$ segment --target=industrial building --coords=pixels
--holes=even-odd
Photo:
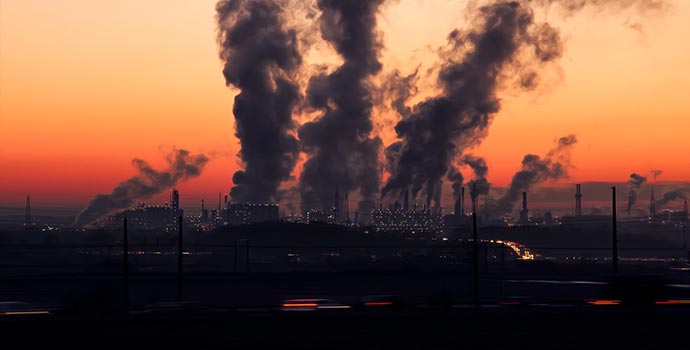
[[[222,217],[224,225],[229,226],[233,226],[279,220],[279,206],[276,204],[258,204],[248,203],[230,202],[222,211]]]

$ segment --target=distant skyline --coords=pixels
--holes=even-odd
[[[109,193],[117,184],[134,174],[130,160],[141,157],[155,167],[163,164],[163,156],[174,146],[211,155],[203,175],[179,185],[183,208],[203,197],[212,203],[219,191],[230,191],[232,174],[239,168],[231,102],[238,91],[225,86],[218,57],[214,1],[120,1],[107,4],[83,0],[54,1],[0,1],[0,161],[4,166],[0,176],[0,205],[21,205],[30,193],[34,207],[49,204],[83,205],[99,193]],[[488,180],[496,187],[505,187],[527,153],[544,154],[558,137],[574,133],[580,142],[572,151],[573,168],[564,183],[613,182],[624,183],[632,171],[645,175],[654,169],[664,170],[658,182],[690,182],[690,104],[690,68],[690,41],[686,40],[690,21],[690,2],[677,0],[666,13],[642,17],[633,11],[608,16],[588,10],[566,19],[549,19],[559,26],[567,44],[559,67],[536,92],[518,94],[507,91],[498,93],[504,104],[494,119],[485,141],[471,152],[486,159],[489,166]],[[464,1],[405,1],[385,6],[378,18],[385,45],[382,76],[396,68],[407,74],[419,64],[426,68],[435,64],[435,48],[442,46],[449,31],[463,24]],[[373,115],[376,126],[391,129],[393,117],[388,112]],[[385,146],[394,141],[391,131],[381,133]],[[168,195],[167,191],[146,202],[162,203]],[[464,169],[466,181],[472,178],[468,169]],[[639,200],[645,202],[643,191]]]

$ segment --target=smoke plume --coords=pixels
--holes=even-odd
[[[664,171],[656,169],[655,170],[651,170],[651,172],[650,172],[653,177],[654,180],[656,180],[658,176],[662,175]]]
[[[477,21],[471,29],[466,31],[453,30],[448,37],[450,46],[447,61],[442,65],[437,79],[443,93],[428,99],[413,107],[411,113],[400,121],[395,128],[397,135],[401,140],[391,145],[386,153],[395,160],[392,173],[382,191],[382,196],[392,190],[402,191],[411,186],[414,191],[426,186],[427,198],[431,197],[436,184],[447,174],[450,162],[467,148],[480,142],[486,135],[492,116],[499,111],[500,104],[496,93],[502,79],[507,76],[516,79],[520,89],[529,90],[535,88],[539,78],[534,67],[554,60],[561,56],[562,47],[559,33],[546,23],[540,24],[535,23],[532,11],[524,2],[512,1],[499,1],[481,7],[476,11]]]
[[[145,161],[136,158],[131,162],[137,170],[138,174],[118,184],[110,194],[98,194],[83,211],[77,216],[73,225],[78,226],[88,225],[106,215],[128,208],[138,201],[150,198],[181,182],[199,176],[209,159],[203,154],[192,155],[183,149],[173,151],[165,158],[169,168],[161,172],[154,169]]]
[[[324,113],[315,120],[305,124],[299,130],[299,136],[309,157],[304,165],[299,184],[304,210],[312,208],[324,208],[333,202],[334,187],[339,186],[341,193],[350,193],[358,190],[362,198],[359,207],[362,212],[371,210],[380,185],[381,167],[379,163],[379,153],[382,145],[380,137],[370,137],[373,127],[371,116],[373,104],[371,94],[370,78],[382,69],[378,54],[383,46],[376,30],[376,15],[383,0],[319,0],[317,5],[322,12],[318,20],[322,38],[331,44],[343,60],[343,64],[330,74],[324,72],[311,78],[307,88],[307,100],[310,106]]]
[[[500,214],[511,212],[515,204],[519,199],[522,192],[527,191],[534,185],[549,180],[555,181],[560,179],[567,178],[570,166],[570,151],[577,141],[574,135],[570,135],[565,137],[560,138],[556,147],[552,150],[543,158],[537,155],[529,154],[525,155],[522,162],[522,169],[514,175],[507,191],[498,201],[497,208]]]
[[[643,176],[636,173],[632,173],[627,183],[629,190],[627,208],[627,212],[630,213],[631,209],[635,205],[638,195],[639,190],[643,183],[647,181],[647,178]]]
[[[665,192],[663,196],[660,200],[656,201],[655,204],[656,208],[660,208],[670,202],[681,199],[686,199],[690,193],[690,188],[681,188]]]
[[[302,60],[295,30],[286,28],[280,1],[262,0],[222,0],[217,3],[218,41],[220,48],[220,56],[224,63],[223,73],[227,84],[237,88],[241,91],[235,98],[233,111],[235,118],[236,135],[240,141],[241,148],[239,154],[245,168],[234,173],[233,178],[234,187],[230,191],[233,200],[245,202],[266,202],[278,200],[278,186],[289,178],[299,156],[299,145],[293,133],[294,125],[292,117],[293,109],[300,98],[299,88],[294,78]]]
[[[491,184],[487,181],[488,166],[483,158],[470,155],[467,155],[462,158],[462,162],[468,165],[473,171],[474,177],[468,184],[470,192],[471,198],[475,202],[480,195],[488,195]]]
[[[657,0],[534,0],[512,1],[503,0],[486,2],[481,6],[474,8],[474,0],[467,8],[474,12],[467,18],[475,18],[469,30],[453,30],[448,37],[449,47],[442,56],[445,60],[441,65],[437,81],[442,93],[414,106],[396,126],[395,130],[400,140],[390,145],[386,152],[387,159],[393,159],[391,175],[382,190],[382,196],[393,190],[401,192],[410,187],[416,192],[426,185],[427,198],[434,191],[435,185],[451,168],[450,163],[467,149],[479,143],[486,135],[493,116],[500,110],[500,101],[495,93],[505,82],[514,82],[518,89],[530,91],[539,85],[539,72],[543,66],[560,58],[563,51],[563,44],[559,32],[549,24],[535,22],[533,8],[559,7],[565,15],[570,15],[586,7],[609,12],[633,8],[641,12],[665,9],[665,1]]]

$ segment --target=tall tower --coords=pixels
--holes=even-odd
[[[179,193],[177,189],[173,188],[171,191],[170,199],[171,207],[173,211],[178,211],[179,209]]]
[[[208,222],[208,211],[209,210],[205,209],[205,201],[203,198],[201,201],[201,222]]]
[[[476,183],[473,183],[473,187],[474,188],[470,189],[470,193],[472,202],[472,213],[476,213],[477,211],[477,202],[478,198],[476,186]]]
[[[454,214],[456,218],[460,217],[461,215],[461,196],[458,196],[458,197],[455,203],[454,210]]]
[[[349,214],[349,200],[348,198],[349,192],[346,192],[345,195],[345,219],[346,221],[350,221]]]
[[[529,221],[528,211],[527,202],[527,192],[523,192],[522,195],[522,207],[520,213],[519,223],[522,225],[527,225]]]
[[[656,208],[655,203],[654,188],[652,188],[651,193],[649,214],[650,218],[652,218],[656,217]]]
[[[335,187],[334,204],[334,218],[337,223],[339,220],[339,195],[338,186],[337,183]]]
[[[27,195],[25,211],[25,220],[24,225],[25,227],[29,227],[33,226],[33,224],[31,216],[31,212],[30,197]]]
[[[688,214],[688,203],[686,199],[684,202],[683,219],[683,226],[685,227],[687,226]]]
[[[576,201],[575,206],[575,215],[577,216],[581,216],[582,214],[582,201],[581,186],[580,184],[576,184],[576,192],[575,197]]]
[[[403,200],[404,201],[403,206],[403,210],[406,212],[410,211],[409,210],[409,189],[406,189]]]
[[[218,196],[218,207],[217,209],[219,214],[221,210],[221,193],[219,193]]]

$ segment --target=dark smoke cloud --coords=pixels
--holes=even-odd
[[[384,196],[391,190],[403,191],[411,186],[414,190],[426,186],[426,193],[433,193],[436,184],[447,174],[450,162],[465,149],[480,142],[486,135],[492,116],[499,111],[500,104],[496,92],[502,79],[508,76],[517,80],[519,88],[529,90],[534,88],[538,82],[538,76],[533,67],[552,61],[561,56],[562,48],[560,37],[557,31],[547,24],[535,24],[531,9],[524,2],[512,1],[500,1],[478,8],[476,12],[477,22],[469,31],[453,30],[448,37],[450,47],[447,60],[441,67],[438,77],[438,83],[442,90],[441,94],[413,106],[411,113],[398,123],[395,128],[397,135],[401,140],[391,145],[385,154],[395,161],[390,177],[382,190]]]
[[[646,182],[647,178],[643,176],[636,173],[632,173],[627,183],[629,190],[627,208],[627,212],[629,213],[636,202],[638,195],[639,189],[641,188],[642,184]]]
[[[650,172],[653,177],[654,180],[658,179],[656,178],[663,174],[663,172],[662,170],[654,169],[656,170],[651,170],[651,172]]]
[[[449,181],[451,181],[452,185],[454,199],[456,199],[460,196],[462,187],[464,180],[462,173],[461,173],[454,167],[450,167],[449,171],[447,176]]]
[[[527,191],[534,185],[549,180],[554,181],[568,177],[568,170],[571,166],[569,160],[570,149],[574,146],[577,140],[573,134],[568,136],[560,138],[556,147],[547,154],[543,159],[537,155],[529,154],[524,157],[522,163],[522,169],[514,175],[506,192],[498,201],[496,206],[500,214],[508,213],[512,211],[522,192]]]
[[[629,181],[628,179],[628,184],[632,187],[636,189],[639,189],[643,183],[647,182],[647,178],[644,176],[640,175],[636,173],[631,173]]]
[[[131,162],[137,170],[138,174],[118,184],[110,194],[98,194],[77,217],[73,225],[78,226],[88,225],[106,215],[128,208],[138,201],[150,198],[183,181],[199,176],[209,159],[203,154],[191,155],[188,151],[181,149],[174,151],[165,158],[169,168],[161,172],[154,169],[145,161],[140,159],[135,159]]]
[[[381,170],[379,163],[379,154],[382,144],[378,137],[370,137],[373,127],[371,113],[373,105],[369,80],[382,69],[378,54],[383,47],[376,31],[376,15],[384,0],[319,0],[317,4],[322,13],[318,20],[322,37],[334,47],[343,60],[343,64],[330,74],[322,73],[311,78],[307,88],[307,99],[310,106],[324,112],[317,119],[302,126],[298,133],[309,158],[304,165],[299,184],[304,209],[325,207],[332,203],[334,190],[337,184],[341,193],[359,191],[361,196],[360,211],[370,210],[379,191]]]
[[[474,177],[468,184],[472,200],[476,200],[479,195],[488,195],[490,190],[491,184],[487,181],[488,170],[488,166],[483,158],[470,155],[467,155],[462,158],[462,162],[468,165],[473,171]]]
[[[299,145],[292,131],[294,127],[292,112],[300,98],[299,88],[293,78],[302,62],[296,31],[286,28],[281,7],[284,2],[267,0],[224,0],[217,3],[218,40],[220,47],[220,56],[224,63],[223,73],[227,85],[234,85],[240,92],[235,98],[233,111],[235,118],[236,136],[240,139],[241,148],[239,154],[245,168],[233,174],[234,187],[230,191],[233,200],[245,202],[266,202],[278,200],[278,188],[282,181],[288,180],[299,156]]]
[[[681,188],[665,192],[663,196],[660,200],[656,201],[655,204],[656,208],[659,209],[663,206],[672,201],[682,199],[686,199],[690,193],[690,188]]]
[[[418,89],[416,86],[418,79],[418,69],[407,75],[402,75],[400,71],[394,70],[387,78],[384,84],[384,89],[387,96],[390,96],[391,100],[391,106],[401,117],[406,117],[412,113],[411,108],[407,106],[407,103],[410,98],[418,93]]]

